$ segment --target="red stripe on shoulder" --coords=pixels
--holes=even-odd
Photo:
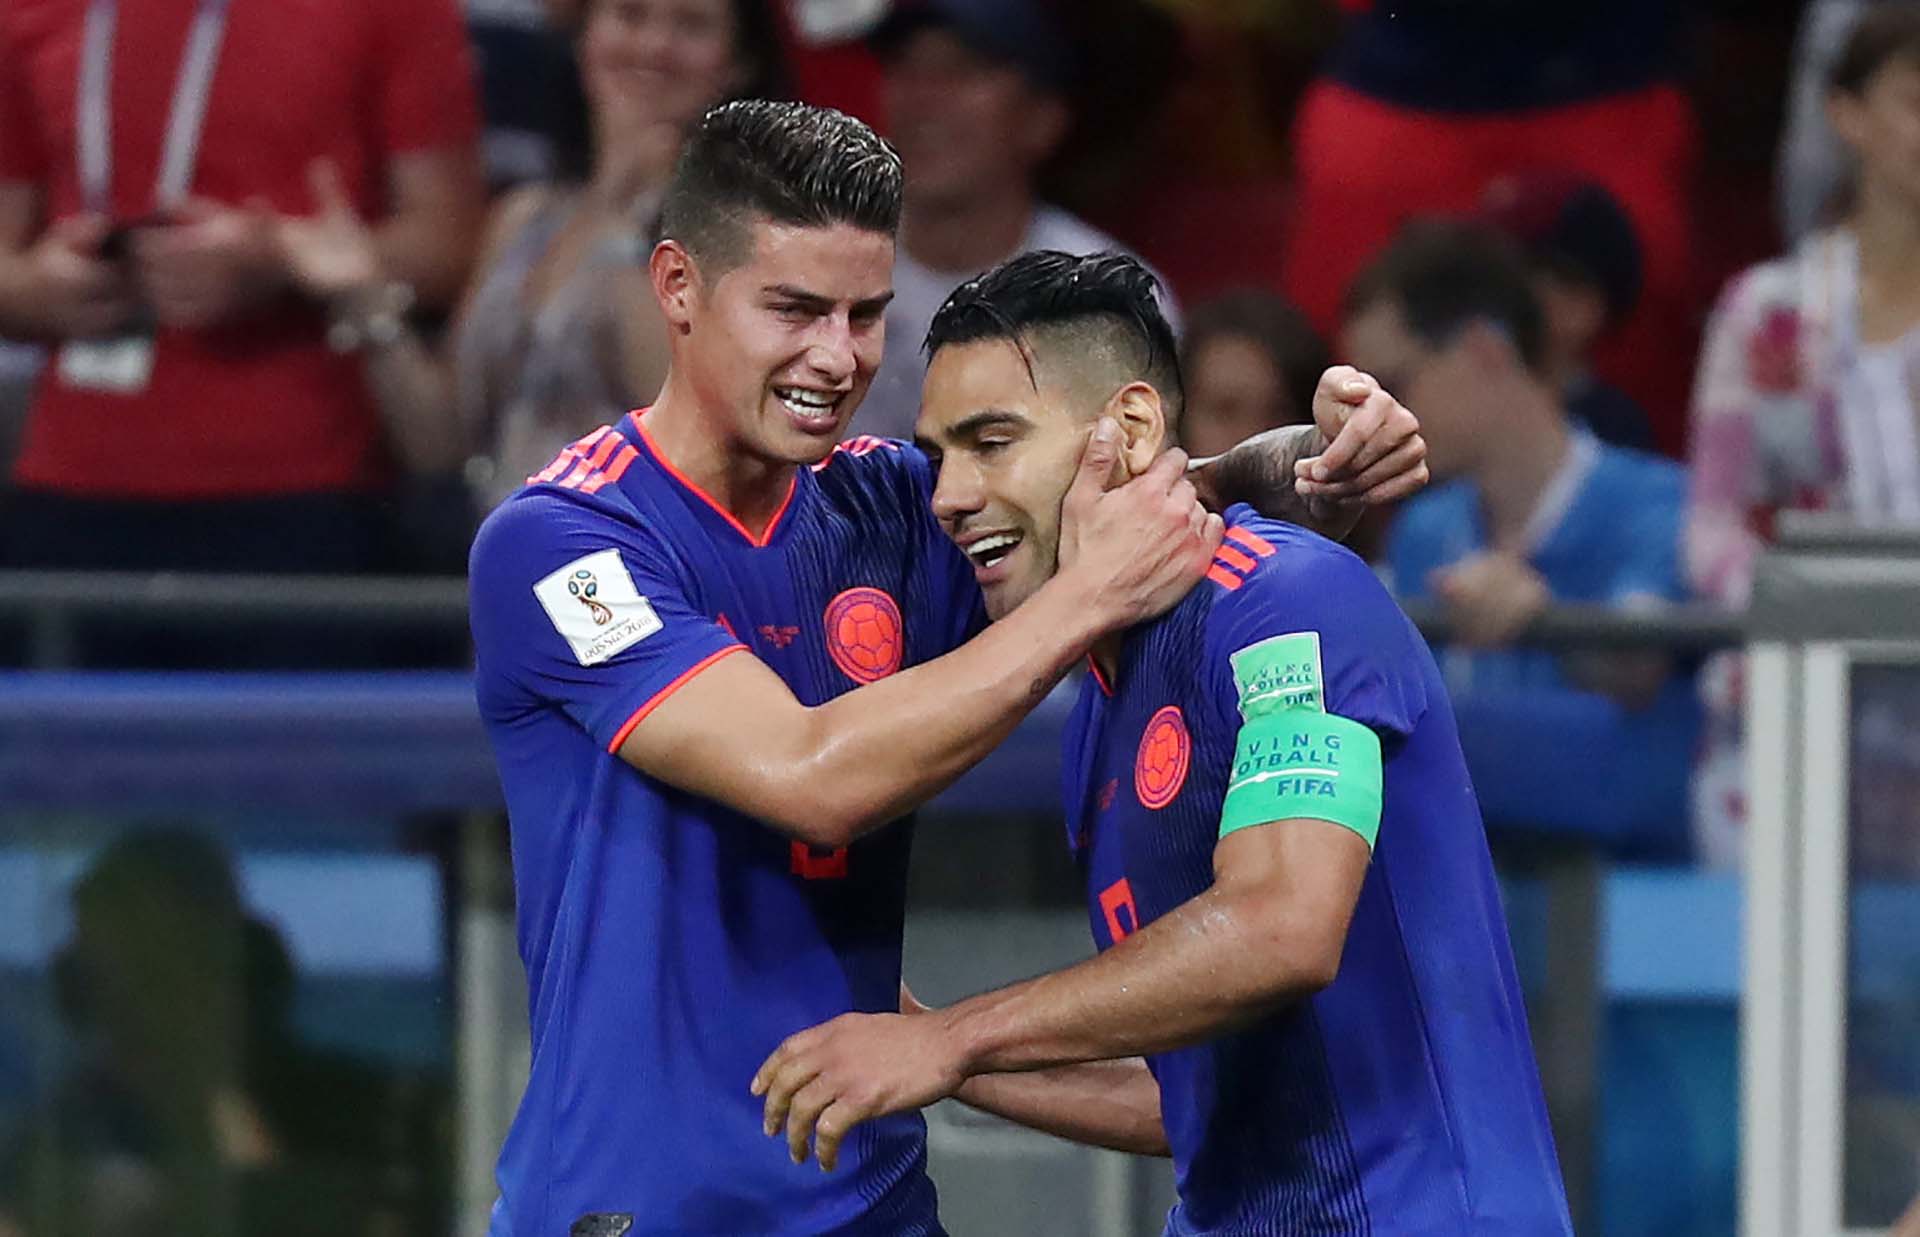
[[[1244,582],[1241,577],[1217,564],[1208,568],[1205,577],[1230,591],[1239,589]]]
[[[1223,543],[1216,551],[1216,559],[1243,572],[1251,572],[1256,566],[1256,560],[1230,545]]]
[[[1276,553],[1275,547],[1259,536],[1243,526],[1234,526],[1226,531],[1226,537],[1253,552],[1260,557],[1267,557]]]
[[[604,469],[595,472],[580,484],[580,490],[584,493],[595,493],[609,484],[617,483],[638,456],[638,449],[629,444],[624,444]]]

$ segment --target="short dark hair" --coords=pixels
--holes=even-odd
[[[1855,25],[1828,72],[1827,83],[1830,91],[1857,96],[1863,93],[1879,71],[1895,60],[1905,60],[1920,67],[1920,11],[1911,5],[1890,3],[1873,6]]]
[[[1180,346],[1183,375],[1193,375],[1199,357],[1207,346],[1218,339],[1245,339],[1262,350],[1277,377],[1293,413],[1301,420],[1310,420],[1314,391],[1330,362],[1328,346],[1297,307],[1277,293],[1255,288],[1233,290],[1199,306],[1189,314]]]
[[[1184,397],[1175,337],[1158,303],[1159,280],[1142,262],[1128,255],[1109,252],[1079,257],[1051,249],[1025,253],[958,287],[935,314],[924,344],[929,356],[944,346],[1001,338],[1021,346],[1031,377],[1033,336],[1056,329],[1073,332],[1076,342],[1110,351],[1130,373],[1128,380],[1146,380],[1160,393],[1171,423],[1177,418]]]
[[[679,242],[701,263],[728,270],[750,257],[750,228],[756,219],[803,227],[844,224],[891,236],[897,231],[902,201],[902,163],[895,149],[860,121],[832,109],[785,101],[745,100],[722,104],[706,113],[684,147],[661,208],[661,237]]]
[[[1525,259],[1510,239],[1486,226],[1462,220],[1428,219],[1407,224],[1382,254],[1350,285],[1344,310],[1350,319],[1386,299],[1400,308],[1409,330],[1433,348],[1445,347],[1461,330],[1481,320],[1503,329],[1528,368],[1538,370],[1544,355],[1543,315]]]

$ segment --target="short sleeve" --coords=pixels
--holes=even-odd
[[[1243,586],[1224,594],[1216,603],[1207,628],[1208,672],[1214,677],[1214,698],[1224,702],[1230,724],[1237,725],[1242,698],[1271,694],[1286,707],[1315,708],[1370,727],[1386,745],[1410,735],[1428,708],[1425,647],[1380,580],[1363,561],[1341,548],[1309,534],[1295,533]]]
[[[476,538],[469,566],[470,618],[475,643],[477,687],[483,713],[503,718],[540,707],[560,707],[605,750],[615,751],[645,715],[704,668],[745,646],[691,603],[677,578],[668,549],[643,531],[560,495],[533,491],[507,501],[490,516]]]
[[[36,121],[27,65],[6,26],[4,17],[0,17],[0,182],[39,182],[47,175],[47,160],[39,139],[40,127]]]
[[[1682,469],[1666,461],[1648,458],[1641,465],[1646,471],[1637,500],[1627,507],[1628,521],[1623,529],[1629,549],[1627,559],[1608,599],[1615,606],[1637,608],[1660,602],[1686,601],[1689,593],[1681,560],[1681,543],[1686,481]]]
[[[468,146],[477,142],[479,127],[476,66],[461,12],[455,0],[376,0],[372,7],[380,52],[380,75],[373,107],[386,155]]]

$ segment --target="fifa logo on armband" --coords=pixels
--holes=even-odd
[[[610,622],[613,616],[609,608],[596,599],[599,588],[598,581],[591,571],[582,569],[574,572],[567,584],[568,592],[590,610],[594,624],[603,626]]]

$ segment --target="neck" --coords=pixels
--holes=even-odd
[[[660,396],[644,417],[644,425],[655,448],[673,468],[758,539],[788,498],[798,466],[754,455],[729,434],[716,428],[725,422],[702,407],[695,392],[686,387],[671,368]]]
[[[968,274],[983,270],[1016,254],[1032,222],[1035,204],[1031,195],[1022,188],[938,201],[920,200],[903,213],[899,247],[916,261],[936,271]]]
[[[1903,282],[1913,281],[1920,266],[1920,214],[1909,196],[1863,176],[1857,202],[1848,222],[1859,243],[1863,276],[1869,271],[1882,278],[1906,276]]]
[[[1497,445],[1481,459],[1472,472],[1487,518],[1490,544],[1493,549],[1524,553],[1525,530],[1547,487],[1564,462],[1572,441],[1563,410],[1557,399],[1536,382],[1527,382],[1509,399],[1489,399],[1489,405],[1504,409]]]

